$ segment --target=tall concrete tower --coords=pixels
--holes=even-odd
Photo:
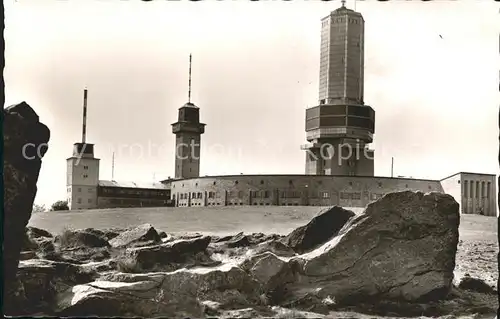
[[[82,136],[82,142],[74,144],[72,157],[67,158],[67,198],[69,209],[87,209],[97,207],[97,190],[99,179],[99,165],[100,159],[94,157],[94,144],[86,143],[86,129],[87,107],[87,102],[88,90],[84,89],[83,113]]]
[[[369,106],[364,104],[364,20],[361,14],[345,7],[343,0],[342,6],[322,19],[320,60],[319,105],[306,109],[306,136],[308,143],[301,147],[306,153],[306,174],[317,175],[333,175],[374,176],[374,171],[373,151],[367,147],[373,140],[375,117],[375,111]]]
[[[201,133],[203,135],[205,124],[199,122],[199,108],[191,102],[191,77],[192,55],[190,55],[189,62],[189,81],[188,102],[179,109],[177,122],[172,124],[172,132],[176,135],[175,170],[175,178],[179,179],[199,177],[200,161]]]

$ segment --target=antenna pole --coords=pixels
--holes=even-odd
[[[190,103],[191,99],[191,78],[192,62],[192,54],[190,54],[189,59],[189,81],[188,88],[189,86],[188,95],[188,103]]]
[[[114,154],[115,154],[113,151],[112,156],[112,180],[114,180],[114,160],[115,162],[114,158]]]
[[[87,101],[88,91],[86,87],[84,90],[83,110],[83,114],[82,133],[82,143],[85,144],[86,140],[86,126],[87,108]]]
[[[391,161],[391,179],[393,176],[393,171],[394,163],[394,159],[392,156]]]

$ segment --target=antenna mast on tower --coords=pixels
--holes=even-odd
[[[190,103],[191,95],[191,77],[192,61],[192,54],[190,54],[189,59],[189,73],[188,94],[188,103]]]
[[[86,125],[87,107],[87,101],[88,91],[86,87],[84,90],[83,110],[83,114],[82,133],[82,143],[85,144],[86,140]]]
[[[112,154],[112,180],[114,180],[114,151]]]

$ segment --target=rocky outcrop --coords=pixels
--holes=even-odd
[[[355,214],[351,211],[343,209],[342,207],[335,206],[323,212],[322,212],[312,219],[308,224],[298,228],[293,231],[282,240],[286,245],[298,253],[304,253],[313,249],[329,240],[331,238],[337,235],[342,228]]]
[[[20,254],[24,240],[25,228],[31,216],[34,199],[37,191],[36,185],[41,165],[41,159],[48,149],[47,143],[50,137],[50,131],[45,125],[39,122],[39,117],[27,103],[23,102],[16,105],[11,106],[3,110],[3,123],[4,145],[3,151],[4,161],[4,221],[3,225],[4,237],[3,253],[4,269],[4,285],[6,296],[10,296],[9,291],[15,288],[15,280]],[[4,300],[4,305],[9,304],[9,300]]]
[[[161,238],[153,226],[149,224],[143,224],[126,230],[122,232],[117,236],[110,240],[109,242],[111,246],[117,248],[134,245],[149,244],[157,243],[161,242]]]
[[[458,204],[451,196],[439,193],[425,193],[405,191],[386,195],[381,199],[369,205],[362,215],[351,221],[338,235],[322,246],[307,254],[300,256],[304,263],[293,282],[285,285],[290,294],[289,301],[299,299],[305,294],[313,294],[322,299],[329,297],[343,304],[370,298],[396,299],[410,301],[432,300],[445,297],[451,289],[458,239],[459,214]]]
[[[25,299],[24,305],[30,305],[31,313],[41,312],[59,316],[126,316],[145,317],[200,318],[213,316],[221,318],[252,317],[321,317],[334,311],[354,311],[370,314],[400,316],[434,316],[468,314],[477,312],[492,313],[498,304],[492,291],[478,280],[464,279],[458,287],[452,286],[455,253],[457,248],[459,219],[457,203],[448,194],[400,192],[387,195],[367,207],[363,214],[353,217],[350,212],[335,208],[317,216],[312,222],[295,230],[288,236],[240,233],[234,236],[215,238],[200,234],[182,235],[163,234],[163,242],[150,224],[126,230],[116,230],[115,247],[62,247],[56,242],[56,253],[65,258],[71,254],[79,263],[26,260],[23,265],[31,264],[29,272],[24,265],[19,277],[24,284],[16,293]],[[93,258],[74,253],[88,249],[95,254],[102,249],[102,261],[90,262]],[[105,231],[88,229],[83,231],[104,239]],[[37,283],[51,293],[42,297],[33,283]],[[313,229],[319,229],[326,234],[316,234]],[[358,317],[347,313],[343,317]],[[319,225],[329,222],[334,225]]]
[[[56,312],[61,316],[129,316],[152,317],[158,316],[176,318],[199,318],[204,317],[203,301],[208,300],[218,303],[221,309],[236,308],[258,304],[259,298],[256,293],[258,286],[245,272],[236,267],[213,269],[206,271],[194,271],[185,270],[168,273],[142,274],[138,275],[130,274],[117,276],[118,282],[113,280],[113,276],[108,276],[108,281],[97,281],[83,285],[78,285],[58,295],[56,303]]]

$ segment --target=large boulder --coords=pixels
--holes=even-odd
[[[161,238],[155,228],[150,224],[143,224],[131,228],[126,230],[122,232],[117,236],[110,240],[109,242],[112,247],[118,248],[136,245],[143,243],[157,243],[161,242]]]
[[[4,145],[3,149],[4,163],[4,216],[3,229],[4,243],[3,248],[4,274],[3,278],[5,291],[5,296],[11,296],[8,291],[16,288],[16,274],[26,226],[30,219],[34,200],[37,190],[36,184],[41,166],[41,160],[48,148],[47,144],[50,137],[50,130],[43,124],[39,122],[39,117],[27,103],[23,102],[3,109],[3,125]],[[11,303],[4,299],[4,305]]]
[[[62,316],[135,316],[147,318],[158,316],[176,318],[199,318],[204,317],[204,309],[203,302],[209,300],[220,304],[220,309],[238,309],[258,304],[260,299],[256,293],[258,286],[245,272],[235,266],[201,270],[183,270],[167,273],[135,274],[110,274],[107,281],[101,280],[82,285],[78,285],[59,294],[56,300],[55,307],[58,314]]]
[[[304,265],[297,271],[293,282],[282,286],[283,291],[287,291],[287,296],[283,296],[284,300],[298,300],[307,295],[315,295],[321,299],[331,298],[337,302],[347,304],[369,299],[374,302],[378,298],[400,300],[411,302],[444,298],[451,290],[458,239],[459,214],[457,202],[449,195],[438,193],[428,193],[405,191],[388,194],[374,203],[369,204],[362,215],[350,221],[338,235],[322,246],[300,257]]]
[[[307,224],[294,230],[281,241],[298,253],[303,253],[311,250],[326,242],[331,238],[337,235],[342,228],[355,214],[351,211],[343,209],[342,207],[335,206],[325,211],[321,212]]]

